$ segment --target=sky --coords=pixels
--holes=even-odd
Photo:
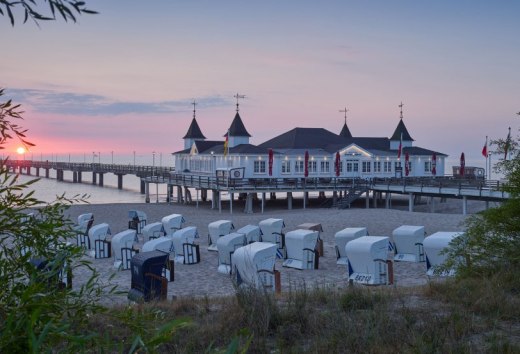
[[[13,28],[5,17],[0,17],[2,52],[0,59],[0,86],[6,89],[6,97],[22,104],[29,140],[36,144],[29,153],[49,159],[48,154],[90,156],[96,150],[106,159],[110,154],[152,156],[152,151],[166,156],[183,148],[183,139],[193,116],[191,101],[196,100],[196,117],[203,134],[210,140],[222,140],[235,114],[235,93],[247,96],[240,103],[240,115],[255,145],[296,127],[322,127],[338,134],[344,122],[343,108],[348,108],[348,126],[354,136],[390,137],[399,122],[399,103],[403,103],[404,121],[416,145],[447,154],[455,161],[463,151],[468,165],[485,165],[481,152],[487,134],[492,139],[505,138],[509,127],[517,133],[520,107],[520,1],[445,0],[431,1],[276,0],[246,1],[231,0],[137,1],[86,0],[88,8],[98,11],[99,15],[81,15],[76,23],[60,21],[22,24],[23,17]],[[19,144],[11,144],[6,151],[13,152]]]

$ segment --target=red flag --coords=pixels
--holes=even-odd
[[[486,141],[484,146],[482,150],[482,155],[487,158],[487,141],[488,137],[486,135]]]
[[[465,173],[465,157],[464,152],[461,153],[460,162],[460,176],[463,177]]]
[[[437,159],[435,151],[432,156],[431,167],[431,172],[434,177],[436,174],[436,161]]]
[[[400,138],[400,143],[398,149],[398,153],[397,158],[400,159],[402,150],[402,132]]]
[[[409,165],[409,155],[407,152],[405,155],[405,176],[408,176],[410,172]]]
[[[335,174],[337,178],[340,174],[340,153],[338,152],[336,152],[335,161]]]
[[[269,176],[272,176],[273,164],[273,151],[274,150],[270,149],[268,151],[268,170]]]
[[[309,172],[308,168],[309,158],[309,154],[307,150],[305,151],[304,160],[304,164],[305,162],[304,169],[304,177],[308,177]]]

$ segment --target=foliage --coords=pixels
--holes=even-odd
[[[503,158],[495,166],[495,170],[505,176],[505,182],[502,187],[504,192],[510,193],[510,199],[502,203],[499,207],[486,210],[469,218],[466,224],[467,228],[464,234],[453,241],[452,246],[447,252],[448,260],[443,270],[455,267],[459,275],[463,277],[474,275],[488,275],[503,272],[509,272],[520,269],[520,157],[518,149],[518,139],[512,139],[508,134],[508,138],[495,140],[491,143],[496,147],[493,153]]]
[[[84,1],[72,0],[20,0],[14,1],[4,0],[0,0],[0,15],[9,17],[9,21],[13,27],[15,23],[15,14],[13,10],[20,8],[24,15],[24,24],[30,18],[36,23],[43,21],[56,20],[57,16],[61,16],[62,20],[75,22],[77,21],[76,16],[83,14],[97,14],[97,12],[86,8],[86,4]],[[39,9],[38,3],[43,3],[48,4],[50,14],[46,14]]]
[[[70,200],[61,195],[52,203],[46,204],[33,197],[33,192],[26,191],[36,180],[20,183],[17,175],[9,174],[1,160],[0,176],[0,289],[0,352],[39,352],[58,347],[71,349],[80,348],[95,335],[85,328],[89,316],[104,309],[99,304],[102,295],[115,289],[107,289],[98,282],[98,276],[89,263],[82,260],[83,251],[78,247],[66,242],[74,234],[70,220],[64,218],[64,212],[73,201],[84,200],[79,195]],[[0,147],[11,139],[19,139],[27,146],[33,145],[25,139],[25,131],[11,120],[23,118],[18,106],[8,102],[0,104]],[[77,268],[91,269],[91,275],[87,284],[73,289],[69,287],[71,276]],[[5,92],[0,89],[0,97]]]

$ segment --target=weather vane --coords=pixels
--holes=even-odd
[[[196,108],[195,108],[197,104],[195,100],[195,98],[191,104],[193,105],[193,117],[195,120],[196,112]]]
[[[346,125],[347,121],[347,112],[349,111],[346,107],[342,110],[339,110],[339,112],[344,113],[345,123]]]
[[[402,109],[404,105],[402,102],[401,102],[399,106],[398,106],[400,109],[400,119],[403,119],[403,109]]]
[[[245,99],[246,96],[245,95],[241,95],[237,93],[237,94],[233,96],[237,100],[236,107],[237,107],[236,110],[237,114],[239,111],[239,99]]]

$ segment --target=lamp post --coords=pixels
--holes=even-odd
[[[111,153],[111,164],[113,165],[114,162],[113,157],[114,152],[112,150]]]
[[[155,176],[155,151],[152,152],[153,157],[152,172],[152,177]]]
[[[94,161],[95,157],[95,152],[92,152],[92,164],[96,163],[95,162],[95,159]]]
[[[133,151],[133,161],[134,169],[135,171],[136,163],[136,151]]]
[[[99,160],[98,159],[100,165],[101,161],[101,154],[102,153],[98,152],[98,156]]]

